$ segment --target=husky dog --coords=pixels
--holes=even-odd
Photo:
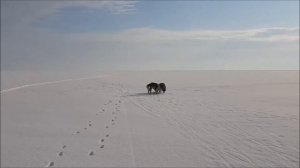
[[[156,83],[152,82],[150,83],[146,86],[146,87],[148,91],[148,94],[151,94],[152,89],[156,92],[154,93],[158,93],[160,90],[160,86]]]
[[[159,92],[163,91],[164,94],[166,90],[166,86],[165,83],[160,83],[159,86]]]

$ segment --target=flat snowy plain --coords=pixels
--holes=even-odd
[[[299,71],[147,71],[135,72],[126,72],[104,73],[94,77],[68,78],[60,78],[60,80],[47,80],[45,76],[39,80],[26,78],[14,80],[2,74],[1,103],[1,167],[298,167],[299,163]],[[145,85],[151,82],[164,82],[167,86],[166,94],[148,95]]]

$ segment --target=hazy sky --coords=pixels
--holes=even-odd
[[[17,1],[1,0],[1,71],[90,71],[113,70],[170,70],[227,69],[299,69],[299,1],[170,1],[49,1]]]

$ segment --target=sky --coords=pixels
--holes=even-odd
[[[12,0],[1,0],[1,71],[74,71],[83,72],[109,70],[225,70],[248,70],[267,69],[282,70],[299,69],[299,1],[158,1],[62,1],[50,0],[46,1]]]

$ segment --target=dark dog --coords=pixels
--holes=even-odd
[[[166,86],[165,83],[160,83],[159,86],[159,90],[160,88],[159,92],[163,91],[164,94],[166,90]]]
[[[157,94],[159,92],[160,88],[158,84],[153,82],[149,83],[146,87],[148,91],[148,94],[151,94],[152,88]]]

